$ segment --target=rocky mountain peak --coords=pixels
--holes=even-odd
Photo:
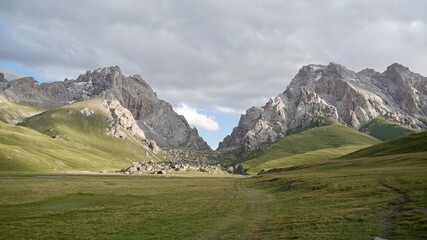
[[[109,75],[122,75],[120,67],[116,66],[111,66],[109,67],[99,68],[92,71],[89,70],[85,73],[78,76],[77,80],[84,81],[89,81],[89,79],[88,78],[96,76],[98,76],[98,79],[106,78]]]
[[[370,78],[375,77],[373,78],[378,78],[381,73],[378,72],[373,69],[367,68],[365,69],[364,69],[358,72],[357,74],[360,76],[360,75]]]
[[[321,72],[327,67],[323,65],[319,65],[311,64],[312,65],[303,66],[299,71],[297,75],[293,78],[291,82],[288,86],[288,89],[295,88],[309,84],[310,79],[311,80],[319,80],[321,76]]]
[[[389,72],[393,71],[398,72],[410,71],[409,70],[409,68],[402,65],[398,63],[395,63],[391,64],[391,65],[387,67],[386,72],[386,73]]]
[[[346,74],[349,70],[342,65],[332,62],[331,62],[327,65],[326,70],[330,73],[338,75],[336,76],[345,77],[346,75]]]
[[[198,134],[197,130],[191,128],[185,118],[177,114],[169,103],[157,98],[156,94],[149,85],[138,75],[128,76],[124,76],[118,66],[110,66],[112,67],[101,68],[80,74],[76,80],[73,79],[49,83],[38,84],[35,80],[25,79],[19,79],[8,82],[6,87],[3,87],[3,92],[7,97],[13,101],[50,107],[55,107],[69,104],[73,102],[96,97],[107,99],[115,99],[119,101],[121,105],[128,109],[144,131],[148,131],[147,138],[157,141],[161,147],[169,148],[179,147],[190,148],[200,150],[210,150],[209,146]]]
[[[219,149],[242,145],[251,149],[266,143],[277,140],[286,135],[292,129],[307,125],[314,117],[319,116],[330,118],[356,129],[378,116],[383,116],[395,123],[415,128],[427,128],[427,78],[412,72],[408,68],[398,64],[391,64],[384,73],[379,73],[372,69],[366,69],[356,73],[339,64],[331,63],[327,65],[317,65],[313,64],[302,67],[284,92],[271,99],[261,108],[252,107],[241,118],[238,125],[228,137],[219,145]]]

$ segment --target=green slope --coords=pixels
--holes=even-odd
[[[274,168],[280,168],[293,165],[298,162],[300,164],[306,163],[323,159],[328,159],[335,158],[368,146],[379,143],[379,140],[349,128],[341,125],[330,125],[313,129],[297,134],[289,136],[275,143],[255,151],[251,155],[248,160],[241,164],[251,174],[255,174],[262,170],[266,170]]]
[[[355,152],[342,157],[347,159],[364,158],[369,157],[384,156],[398,154],[405,154],[412,153],[427,152],[427,131],[422,131],[424,132],[415,133],[397,138],[390,141],[375,145]]]
[[[413,129],[403,126],[392,123],[388,121],[382,117],[377,117],[366,124],[359,129],[359,131],[374,137],[383,141],[387,141],[400,136],[416,132],[418,130]]]
[[[4,97],[0,95],[0,121],[2,121],[8,123],[16,123],[22,120],[27,117],[32,116],[45,110],[45,109],[41,107],[21,104],[15,103],[8,100]]]
[[[291,135],[295,134],[312,129],[319,127],[332,125],[333,124],[335,123],[335,120],[322,116],[314,116],[311,120],[300,125],[294,128],[289,129],[286,131],[286,135]]]
[[[107,135],[107,125],[108,117],[100,105],[100,100],[95,99],[66,106],[31,117],[18,126],[1,123],[0,128],[0,171],[43,171],[47,172],[77,170],[118,170],[127,166],[133,161],[141,161],[147,159],[146,150],[138,143],[138,139],[131,138],[119,139]],[[95,113],[87,117],[78,111],[84,107],[87,107]]]

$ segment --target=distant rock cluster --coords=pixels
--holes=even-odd
[[[181,163],[163,162],[159,163],[152,161],[146,162],[133,162],[131,166],[127,168],[120,170],[125,174],[152,174],[156,175],[161,174],[167,174],[183,172],[201,172],[213,174],[225,174],[226,172],[218,165],[197,164]]]
[[[418,129],[427,129],[427,78],[412,72],[408,68],[398,64],[394,64],[388,67],[382,74],[371,69],[366,69],[356,73],[338,64],[332,63],[328,65],[312,65],[304,66],[295,77],[285,91],[276,97],[271,99],[262,107],[253,107],[247,110],[245,114],[241,116],[238,126],[234,128],[232,133],[219,144],[219,149],[226,149],[232,147],[243,146],[247,149],[254,149],[264,144],[274,142],[286,135],[287,131],[303,126],[317,116],[322,116],[333,119],[352,128],[357,129],[378,116],[382,116],[394,123]]]

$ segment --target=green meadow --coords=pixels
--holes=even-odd
[[[106,134],[108,118],[99,106],[98,98],[47,111],[26,119],[17,126],[0,122],[0,239],[372,239],[379,237],[386,239],[427,239],[427,132],[399,133],[400,137],[384,142],[376,138],[321,118],[307,126],[297,129],[289,136],[252,152],[240,163],[250,175],[231,175],[187,174],[156,176],[140,176],[112,174],[77,174],[83,171],[116,170],[129,166],[132,161],[138,160],[143,161],[150,157],[162,162],[162,156],[149,155],[136,138],[117,139]],[[6,117],[22,118],[26,111],[37,111],[23,107],[13,115],[9,107]],[[94,111],[93,115],[85,116],[79,112],[84,106]]]
[[[372,239],[377,236],[389,239],[427,239],[427,175],[425,171],[427,164],[427,153],[404,154],[360,159],[337,159],[279,169],[269,174],[247,177],[238,176],[220,177],[198,177],[95,175],[17,174],[5,173],[0,174],[0,235],[4,239],[281,239]]]

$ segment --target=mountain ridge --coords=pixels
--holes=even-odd
[[[343,66],[335,63],[331,63],[327,65],[310,64],[302,67],[285,90],[277,96],[272,98],[262,107],[251,107],[242,115],[238,125],[233,130],[219,145],[218,150],[242,145],[247,149],[254,149],[264,144],[274,142],[284,137],[289,129],[296,128],[310,120],[315,116],[321,116],[333,119],[355,129],[375,118],[381,116],[394,123],[419,129],[425,129],[427,125],[427,105],[421,103],[427,102],[427,78],[412,72],[408,68],[396,63],[391,65],[381,74],[372,69],[367,69],[357,72],[349,70]]]
[[[7,80],[0,82],[0,88],[5,96],[13,102],[37,105],[52,108],[67,105],[74,102],[90,98],[99,97],[106,99],[117,99],[121,104],[131,112],[136,120],[143,123],[155,131],[155,139],[163,139],[159,142],[162,147],[181,147],[199,150],[211,150],[208,144],[199,135],[197,129],[191,128],[186,119],[175,112],[170,104],[163,100],[157,98],[156,94],[145,80],[138,75],[124,76],[118,66],[113,66],[98,69],[81,74],[75,79],[45,83],[38,83],[35,79],[28,77],[7,81]]]

